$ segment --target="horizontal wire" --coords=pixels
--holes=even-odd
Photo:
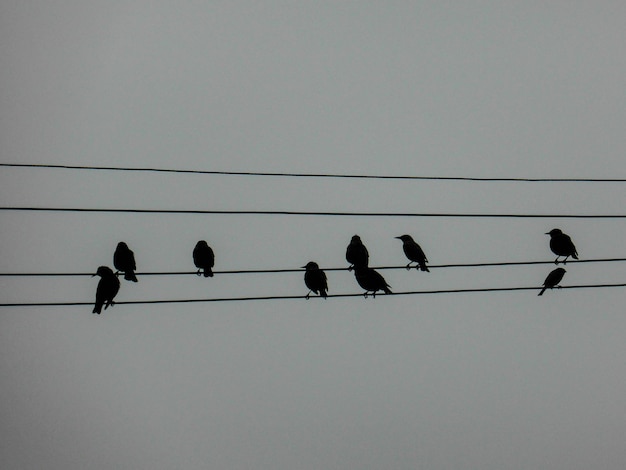
[[[532,265],[554,264],[554,260],[550,261],[531,261],[509,262],[464,263],[452,264],[428,265],[429,270],[430,269],[477,267],[513,266]],[[276,269],[229,270],[219,271],[213,271],[214,274],[254,274],[277,273],[286,273],[305,272],[305,268],[280,268]],[[94,273],[79,272],[69,273],[52,272],[50,273],[0,273],[0,277],[72,277],[85,276],[93,277]],[[138,276],[161,276],[198,275],[198,271],[177,271],[173,272],[134,272]],[[587,263],[614,262],[625,262],[626,258],[605,258],[599,259],[569,260],[566,264]],[[406,269],[406,265],[400,266],[372,266],[373,269],[382,270],[395,270]],[[324,272],[339,271],[348,271],[348,267],[334,267],[328,268],[320,267]],[[416,269],[414,265],[410,269]]]
[[[141,167],[143,168],[102,166],[91,166],[48,164],[32,164],[0,163],[0,166],[7,167],[59,169],[113,171],[146,172],[176,173],[189,174],[244,176],[287,177],[322,178],[380,179],[403,180],[432,180],[455,181],[494,182],[579,182],[624,183],[626,179],[612,178],[511,178],[467,177],[424,176],[380,175],[348,174],[314,173],[253,172],[219,171],[172,169]]]
[[[391,217],[429,217],[452,218],[557,218],[600,219],[621,219],[626,218],[626,214],[546,214],[480,213],[407,213],[356,212],[290,211],[250,210],[192,210],[170,209],[124,209],[102,208],[78,208],[56,207],[32,207],[0,206],[0,211],[24,211],[47,212],[71,212],[94,213],[140,213],[157,214],[232,215],[279,215],[312,216]]]
[[[163,300],[141,301],[116,301],[114,305],[164,304],[189,303],[225,302],[240,301],[283,300],[306,299],[304,295],[291,295],[289,296],[259,296],[228,298],[188,299]],[[541,290],[542,287],[533,286],[531,287],[478,288],[461,289],[433,290],[398,292],[391,294],[381,294],[377,297],[416,295],[489,292],[495,292]],[[0,303],[0,307],[42,307],[65,306],[90,306],[94,304],[93,302],[36,302],[32,303]],[[621,283],[617,284],[602,284],[561,286],[556,289],[576,289],[599,288],[626,287],[626,283]],[[328,298],[339,298],[364,297],[363,293],[357,294],[338,294],[328,295]],[[318,296],[312,296],[311,298],[323,298]]]

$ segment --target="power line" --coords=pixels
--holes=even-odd
[[[512,266],[555,264],[553,260],[551,261],[531,261],[509,262],[462,263],[452,264],[428,265],[429,269],[481,267]],[[90,277],[95,276],[93,272],[51,272],[47,273],[0,273],[0,277]],[[276,269],[262,269],[234,270],[212,271],[218,275],[241,274],[301,273],[304,273],[306,269],[300,268],[280,268]],[[197,271],[176,271],[172,272],[134,272],[138,276],[161,276],[198,275]],[[615,262],[625,262],[626,258],[605,258],[602,259],[569,260],[567,264],[586,263]],[[407,266],[373,266],[374,269],[381,270],[405,270]],[[348,267],[334,267],[326,268],[322,267],[321,269],[327,272],[336,271],[348,271]]]
[[[612,178],[500,178],[478,177],[417,176],[385,175],[343,174],[319,173],[293,173],[271,172],[248,172],[226,171],[192,170],[139,167],[86,166],[76,165],[44,164],[32,164],[0,163],[0,166],[9,167],[51,169],[80,170],[113,171],[146,172],[215,175],[242,176],[285,177],[324,178],[378,179],[401,180],[467,181],[480,182],[582,182],[605,183],[624,183],[626,179]]]
[[[115,305],[165,304],[223,302],[275,300],[286,300],[305,299],[304,295],[291,295],[289,296],[258,296],[227,298],[189,299],[160,300],[144,301],[125,301],[115,302]],[[481,288],[415,291],[399,292],[391,294],[379,294],[379,298],[399,296],[463,293],[495,292],[540,290],[541,287],[533,286],[528,287]],[[32,303],[0,303],[0,307],[47,307],[70,306],[91,306],[94,302],[34,302]],[[600,288],[626,287],[626,283],[620,283],[618,284],[604,284],[582,285],[561,286],[560,289],[577,289]],[[338,294],[328,295],[328,298],[340,298],[363,297],[362,293],[357,294]],[[310,298],[321,299],[321,297],[316,296]]]
[[[135,213],[158,214],[213,215],[270,215],[293,216],[330,216],[363,217],[427,217],[450,218],[543,218],[596,219],[626,219],[626,214],[525,214],[503,213],[421,213],[399,212],[342,212],[318,211],[238,210],[193,210],[171,209],[135,209],[91,208],[45,207],[31,207],[1,206],[0,211],[68,212],[87,213]]]

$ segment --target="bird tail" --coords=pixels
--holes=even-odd
[[[389,288],[389,286],[385,286],[384,288],[383,286],[383,292],[384,290],[385,294],[392,294],[392,292]]]
[[[320,289],[320,296],[326,299],[327,298],[327,294],[326,290],[322,289]]]
[[[98,303],[96,303],[92,312],[92,313],[99,314],[101,313],[102,305]]]
[[[214,275],[214,274],[211,269],[212,268],[205,268],[204,271],[204,277],[213,277]]]
[[[546,287],[542,287],[544,288],[539,292],[538,296],[539,296],[543,295],[544,291],[545,293]]]
[[[138,282],[138,280],[134,272],[133,271],[129,271],[125,273],[124,278],[126,280],[134,282]]]
[[[424,264],[420,265],[420,270],[424,272],[430,272],[427,266],[425,265],[427,264]]]

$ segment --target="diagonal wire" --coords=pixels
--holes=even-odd
[[[432,180],[455,181],[494,182],[575,182],[624,183],[626,179],[614,178],[511,178],[441,176],[380,175],[350,174],[315,173],[280,172],[258,172],[224,171],[194,170],[139,167],[88,166],[82,165],[0,163],[2,167],[30,168],[76,170],[118,171],[137,172],[150,172],[192,174],[215,175],[242,176],[287,177],[320,178],[380,179],[401,180]]]
[[[428,265],[428,269],[463,268],[486,267],[511,266],[538,265],[555,264],[554,261],[520,261],[518,262],[499,262],[467,263]],[[278,268],[276,269],[223,270],[221,271],[213,271],[214,274],[222,275],[241,274],[257,274],[288,273],[305,272],[304,268]],[[93,272],[51,272],[47,273],[0,273],[0,277],[65,277],[94,276]],[[162,272],[134,272],[138,276],[159,276],[198,275],[197,271],[179,271],[169,272],[166,271]],[[625,262],[626,258],[604,258],[600,259],[569,260],[566,264],[613,262]],[[400,266],[372,266],[373,269],[382,270],[395,270],[406,269],[406,265]],[[348,267],[334,267],[326,268],[322,267],[321,269],[327,272],[338,271],[348,271]],[[417,269],[412,266],[411,269]]]
[[[291,295],[289,296],[258,296],[227,298],[188,299],[134,301],[125,301],[115,302],[115,305],[165,304],[194,303],[223,302],[243,301],[286,300],[305,299],[305,296],[299,295]],[[533,286],[527,287],[480,288],[457,289],[431,290],[398,292],[391,294],[381,294],[376,298],[415,295],[449,294],[458,293],[504,292],[511,291],[536,291],[541,289],[541,287]],[[87,306],[93,305],[93,302],[35,302],[31,303],[0,303],[0,307],[45,307],[68,306]],[[616,283],[613,284],[573,285],[567,286],[561,286],[557,289],[578,289],[605,288],[626,287],[626,283]],[[357,294],[338,294],[328,295],[328,298],[343,298],[364,297],[363,293]],[[321,297],[316,296],[311,298],[321,299]]]

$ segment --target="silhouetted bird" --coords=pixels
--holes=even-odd
[[[193,258],[195,266],[199,268],[197,274],[200,275],[202,269],[204,273],[204,277],[213,277],[212,267],[214,266],[214,254],[213,250],[209,247],[206,241],[202,240],[198,241],[193,251]]]
[[[361,287],[366,290],[363,297],[367,298],[369,292],[371,292],[374,298],[378,290],[382,290],[387,294],[391,294],[390,286],[386,282],[382,275],[373,269],[368,267],[355,266],[354,269],[356,280]]]
[[[305,266],[302,267],[306,269],[304,276],[304,280],[305,284],[310,290],[305,299],[309,299],[311,291],[319,295],[324,298],[327,298],[327,292],[328,288],[326,275],[323,270],[320,269],[317,263],[311,261]]]
[[[368,263],[369,257],[367,249],[363,243],[358,235],[354,235],[352,238],[350,243],[347,248],[346,253],[346,260],[350,263],[349,272],[352,268],[361,267],[367,267]]]
[[[410,261],[406,266],[407,270],[410,270],[412,262],[416,262],[419,267],[420,271],[430,272],[426,265],[427,259],[425,254],[419,244],[413,240],[413,238],[409,235],[404,235],[397,237],[394,237],[403,241],[403,250],[405,254]]]
[[[103,304],[105,309],[110,305],[115,305],[113,300],[120,288],[120,283],[117,277],[109,267],[104,266],[100,266],[97,270],[93,277],[97,275],[101,277],[97,287],[95,305],[92,313],[101,314]]]
[[[120,273],[120,271],[124,273],[124,279],[135,282],[138,282],[134,272],[136,269],[136,265],[133,251],[129,249],[129,248],[125,242],[119,242],[114,253],[114,266]]]
[[[574,245],[570,237],[562,232],[561,230],[556,228],[547,233],[551,238],[550,243],[550,247],[553,253],[557,255],[555,262],[558,266],[560,256],[564,256],[566,258],[561,262],[565,265],[568,256],[578,260],[578,254]]]
[[[555,287],[561,287],[557,285],[562,279],[566,271],[562,268],[557,268],[549,273],[544,282],[543,287],[538,296],[544,295],[543,294],[546,289],[551,289]]]

